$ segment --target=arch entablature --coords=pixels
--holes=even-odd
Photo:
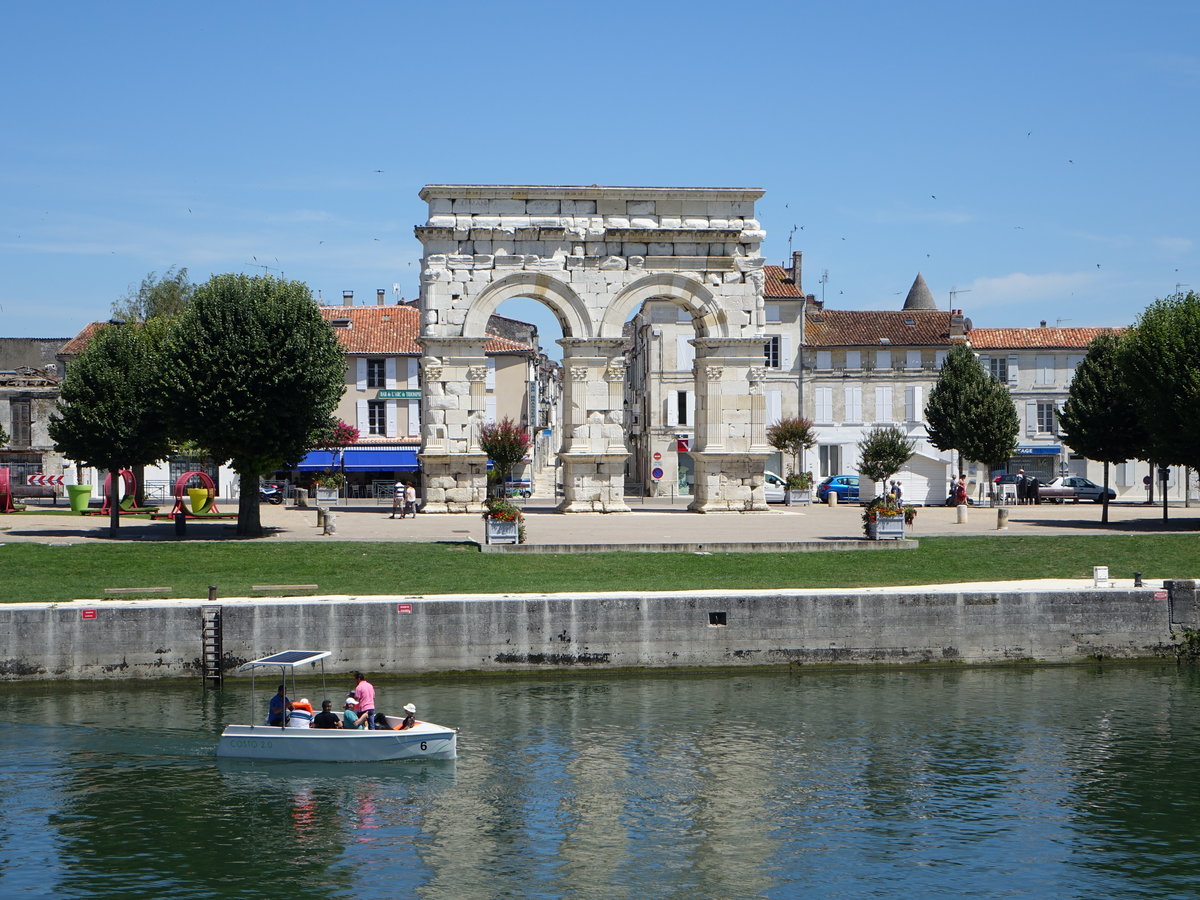
[[[462,334],[467,337],[484,335],[488,319],[504,301],[517,297],[528,297],[541,301],[550,307],[558,319],[565,337],[592,338],[594,330],[586,304],[572,288],[562,281],[545,273],[517,272],[502,277],[491,283],[472,299],[462,327]]]

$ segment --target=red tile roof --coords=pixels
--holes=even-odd
[[[937,310],[881,311],[814,309],[810,307],[806,312],[805,325],[805,345],[815,347],[950,346],[950,312]]]
[[[1120,332],[1120,328],[1088,327],[1039,327],[1035,328],[984,328],[971,330],[967,336],[970,346],[976,350],[1005,349],[1084,349],[1098,336],[1105,333]]]
[[[402,306],[320,306],[321,315],[326,321],[349,320],[351,324],[348,328],[336,327],[335,332],[344,352],[351,354],[421,354],[416,339],[419,334],[419,312],[415,306],[406,305]],[[98,329],[107,323],[95,322],[86,326],[60,349],[60,354],[73,355],[81,353]],[[485,343],[485,353],[525,352],[535,349],[525,344],[490,334]]]
[[[94,335],[101,327],[108,323],[98,322],[94,322],[85,326],[79,333],[64,344],[59,350],[59,354],[70,356],[79,354],[83,350]]]
[[[804,295],[796,284],[783,280],[791,278],[788,270],[781,266],[765,265],[763,269],[765,276],[764,297],[768,299],[778,298],[785,299],[803,299]]]
[[[420,331],[419,309],[412,305],[370,306],[327,306],[319,308],[326,321],[350,320],[350,327],[335,327],[335,331],[345,352],[353,354],[420,354],[421,350],[416,341]],[[494,335],[489,335],[484,347],[486,353],[522,352],[535,349],[525,344]]]

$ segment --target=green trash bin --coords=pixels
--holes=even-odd
[[[66,485],[71,511],[77,513],[82,513],[87,510],[90,503],[92,489],[92,485],[88,484],[80,485]]]

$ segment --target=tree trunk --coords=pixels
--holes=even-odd
[[[119,464],[110,465],[109,476],[110,489],[108,501],[110,518],[109,529],[109,539],[114,539],[118,536],[120,517],[120,473],[121,465]]]
[[[1107,524],[1109,519],[1109,497],[1108,493],[1109,487],[1109,464],[1107,461],[1103,463],[1103,487],[1102,500],[1103,504],[1102,517],[1102,523]]]
[[[239,473],[240,492],[236,533],[240,537],[262,537],[258,493],[258,474]]]

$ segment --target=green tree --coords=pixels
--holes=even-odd
[[[195,287],[189,280],[187,267],[176,270],[173,266],[160,277],[154,272],[149,273],[136,289],[131,287],[129,293],[112,304],[112,314],[123,321],[143,322],[155,317],[173,317],[182,314],[194,295]]]
[[[790,474],[800,474],[802,470],[802,454],[817,444],[812,420],[801,417],[782,419],[767,429],[766,436],[767,441],[772,447],[781,452],[791,454],[793,458],[793,467]]]
[[[903,468],[915,451],[916,441],[909,438],[898,426],[877,426],[869,431],[858,444],[860,460],[858,468],[859,473],[874,482],[881,482],[885,483]]]
[[[196,288],[192,302],[172,324],[168,367],[164,367],[161,384],[176,435],[206,448],[218,463],[228,460],[240,479],[238,535],[261,535],[257,486],[261,475],[297,463],[304,453],[329,434],[332,413],[344,389],[346,364],[334,332],[322,318],[307,286],[301,282],[223,273]]]
[[[1142,455],[1144,430],[1139,420],[1139,408],[1122,372],[1120,339],[1116,333],[1106,332],[1092,341],[1082,362],[1077,366],[1069,391],[1069,396],[1059,416],[1063,441],[1077,453],[1103,463],[1103,502],[1102,521],[1108,522],[1109,465]]]
[[[490,477],[493,493],[501,494],[505,480],[516,465],[524,459],[530,447],[530,438],[527,430],[506,417],[501,422],[484,424],[480,431],[480,446],[492,461],[493,467]]]
[[[1135,325],[1121,340],[1121,364],[1131,395],[1139,400],[1138,418],[1144,430],[1146,456],[1162,464],[1200,467],[1200,355],[1200,296],[1192,290],[1155,301],[1141,315]]]
[[[957,344],[951,347],[925,408],[925,414],[930,444],[942,451],[958,451],[960,472],[964,458],[981,462],[991,468],[997,468],[1010,458],[1015,448],[1020,425],[1016,410],[1006,385],[991,377],[974,353],[965,345]]]
[[[111,472],[110,507],[110,537],[116,537],[119,527],[120,469],[155,463],[169,454],[169,435],[160,394],[153,385],[154,374],[161,369],[165,334],[161,324],[138,325],[106,324],[93,335],[83,352],[72,362],[64,379],[56,412],[49,424],[49,433],[56,449],[72,460]]]

